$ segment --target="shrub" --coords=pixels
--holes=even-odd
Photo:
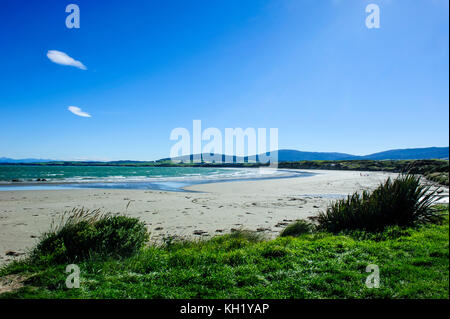
[[[448,171],[446,172],[432,172],[434,173],[425,174],[425,177],[429,180],[437,183],[442,185],[449,186],[449,175]]]
[[[315,225],[307,221],[303,220],[298,220],[290,224],[281,232],[280,237],[284,237],[288,236],[297,237],[303,234],[308,234],[313,232],[315,228]]]
[[[439,198],[435,191],[430,191],[430,186],[425,186],[420,183],[420,177],[408,174],[399,176],[394,180],[388,178],[384,184],[380,184],[372,193],[365,191],[361,194],[355,193],[347,198],[336,202],[329,207],[325,212],[320,213],[317,219],[319,224],[317,229],[336,233],[347,230],[382,231],[385,227],[393,225],[404,226],[408,226],[418,223],[435,222],[441,218],[441,214],[431,208],[432,204]]]
[[[90,211],[83,209],[74,209],[70,212],[63,214],[60,223],[55,228],[55,223],[53,223],[50,231],[43,234],[40,241],[32,252],[32,258],[39,259],[44,261],[67,262],[73,262],[83,260],[94,256],[102,258],[109,257],[124,257],[129,256],[136,252],[147,242],[149,237],[144,223],[135,218],[119,215],[101,214],[99,210]]]

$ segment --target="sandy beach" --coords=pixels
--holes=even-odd
[[[377,172],[331,171],[301,170],[317,174],[313,176],[293,178],[227,182],[195,185],[186,188],[189,192],[173,192],[146,190],[90,189],[60,190],[0,191],[0,265],[22,256],[35,244],[40,234],[48,229],[52,220],[73,207],[84,207],[90,209],[100,209],[105,212],[122,213],[139,218],[145,222],[151,234],[151,241],[160,242],[167,236],[179,236],[187,238],[205,238],[229,232],[233,229],[248,229],[263,233],[268,237],[274,237],[291,221],[316,215],[319,211],[324,210],[330,202],[350,193],[374,188],[388,177],[396,174]],[[448,195],[448,188],[443,192]]]

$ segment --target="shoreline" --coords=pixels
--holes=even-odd
[[[183,238],[194,239],[208,238],[242,228],[259,232],[268,238],[276,237],[283,228],[292,221],[317,215],[318,211],[323,211],[332,201],[357,191],[373,189],[388,177],[395,177],[396,173],[350,171],[298,170],[298,171],[315,173],[314,175],[289,178],[278,178],[197,184],[185,187],[186,192],[174,192],[157,190],[105,189],[86,188],[58,190],[0,191],[0,265],[22,256],[36,243],[40,234],[48,230],[52,220],[58,218],[64,212],[76,207],[83,207],[89,209],[100,209],[104,212],[121,213],[141,219],[146,225],[150,233],[151,241],[157,243],[163,242],[165,237],[175,236]]]
[[[243,181],[254,181],[272,179],[278,179],[302,177],[310,176],[316,174],[311,172],[304,172],[307,170],[281,169],[261,169],[271,172],[269,173],[248,175],[241,177],[220,177],[216,179],[214,175],[195,177],[182,176],[176,177],[168,177],[150,178],[143,180],[136,180],[131,176],[119,181],[107,180],[107,179],[72,181],[63,180],[45,181],[28,181],[12,182],[0,181],[0,191],[42,190],[57,190],[80,189],[120,189],[143,190],[156,190],[189,192],[186,188],[191,186],[204,184]],[[261,172],[260,168],[250,168],[253,170]],[[180,184],[177,186],[170,186],[174,184]]]

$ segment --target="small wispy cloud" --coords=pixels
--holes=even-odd
[[[89,117],[90,119],[91,115],[89,113],[82,111],[82,109],[78,107],[74,106],[69,106],[68,109],[69,111],[78,116],[83,117]]]
[[[52,62],[63,65],[73,66],[83,70],[87,70],[87,67],[81,62],[74,59],[65,53],[60,51],[54,50],[50,50],[47,52],[47,56]]]

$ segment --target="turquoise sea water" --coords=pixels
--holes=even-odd
[[[113,166],[66,166],[0,165],[0,190],[39,189],[82,188],[116,188],[141,189],[181,190],[182,187],[195,184],[224,181],[287,177],[303,175],[311,175],[306,173],[295,173],[279,170],[266,172],[257,168],[217,168],[195,167],[135,167]]]
[[[244,170],[233,169],[213,168],[177,167],[135,167],[113,166],[25,166],[7,165],[5,166],[0,166],[0,182],[9,182],[16,180],[23,182],[32,182],[38,179],[44,179],[49,182],[64,182],[115,181],[126,180],[141,181],[152,178],[185,177],[242,174],[249,173]]]

